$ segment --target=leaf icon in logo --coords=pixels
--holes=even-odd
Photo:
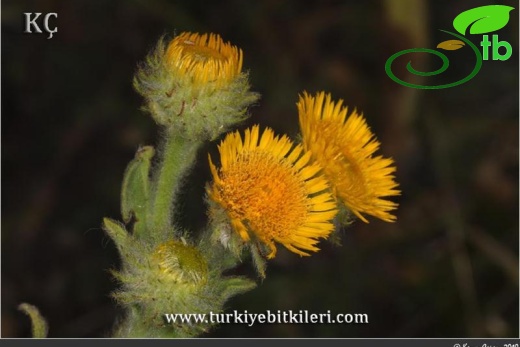
[[[484,34],[498,30],[504,27],[509,22],[509,12],[515,8],[513,7],[502,5],[489,5],[478,7],[460,13],[453,21],[453,25],[456,30],[464,36],[467,28],[470,27],[470,34]]]
[[[446,50],[457,50],[463,47],[466,44],[462,41],[458,40],[446,40],[448,41],[444,41],[438,44],[437,47],[438,48]]]

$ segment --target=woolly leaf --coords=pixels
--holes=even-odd
[[[46,338],[48,333],[48,325],[44,317],[42,316],[37,307],[26,303],[23,303],[18,306],[18,309],[26,314],[30,317],[32,326],[32,332],[33,338]]]
[[[129,163],[125,172],[122,188],[121,197],[121,211],[124,222],[128,224],[133,221],[133,232],[135,236],[141,234],[145,231],[146,219],[146,212],[149,196],[149,174],[151,165],[151,161],[155,153],[153,146],[146,146],[139,149],[136,154],[134,159]]]
[[[118,248],[119,249],[123,248],[127,239],[128,234],[124,226],[120,223],[116,221],[109,218],[103,218],[103,228],[105,231],[112,239]]]
[[[249,279],[242,277],[231,277],[222,280],[221,284],[222,288],[222,292],[221,297],[227,300],[228,299],[238,294],[244,293],[256,287],[256,283]]]

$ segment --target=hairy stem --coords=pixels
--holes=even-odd
[[[159,233],[166,232],[171,229],[173,224],[172,217],[176,196],[180,188],[183,179],[195,161],[195,159],[199,142],[186,139],[178,135],[169,133],[165,140],[165,143],[161,152],[161,161],[156,171],[153,181],[153,195],[148,218],[150,222],[149,229],[153,232]]]

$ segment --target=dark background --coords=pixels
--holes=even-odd
[[[362,111],[382,144],[381,154],[395,158],[402,196],[398,197],[397,223],[391,224],[372,219],[369,225],[359,221],[340,233],[341,248],[322,241],[322,251],[306,259],[282,250],[269,264],[267,278],[254,290],[229,302],[227,308],[255,312],[306,309],[313,313],[367,313],[371,322],[366,325],[224,325],[206,336],[215,337],[513,337],[519,335],[518,266],[518,8],[512,12],[509,24],[495,34],[513,45],[513,56],[507,61],[485,61],[479,74],[464,85],[442,90],[420,90],[403,87],[390,80],[383,69],[387,57],[400,50],[417,47],[433,48],[450,37],[437,29],[453,30],[452,21],[462,11],[492,2],[463,0],[457,1],[394,0],[382,1],[226,1],[220,2],[148,0],[116,1],[95,0],[83,1],[2,1],[2,337],[27,337],[30,333],[29,319],[15,309],[21,301],[37,305],[50,323],[50,337],[106,337],[120,312],[108,295],[117,287],[107,270],[120,264],[113,244],[99,227],[104,216],[119,218],[119,194],[123,171],[140,145],[157,143],[158,130],[151,119],[139,109],[143,102],[130,83],[137,66],[162,35],[185,31],[218,33],[245,51],[244,70],[249,70],[252,88],[263,96],[245,125],[259,123],[295,137],[297,133],[296,95],[305,89],[313,93],[323,89]],[[204,182],[209,179],[205,148],[185,190],[182,223],[189,227],[204,224],[202,197]],[[425,83],[438,84],[454,81],[470,72],[475,61],[468,48],[448,53],[451,69]],[[44,34],[22,34],[23,12],[58,12],[58,19],[50,20],[59,30],[51,40]],[[417,68],[436,69],[438,61],[416,56]],[[477,46],[481,36],[467,35]],[[394,71],[404,76],[404,63]],[[517,1],[502,1],[506,4],[518,7]],[[250,264],[244,264],[242,271],[250,271]]]

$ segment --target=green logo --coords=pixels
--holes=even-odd
[[[469,34],[486,34],[503,28],[509,22],[509,12],[515,8],[503,5],[488,5],[470,9],[459,14],[453,21],[453,26],[459,34],[444,30],[440,30],[456,38],[439,43],[436,48],[447,50],[457,50],[466,46],[472,49],[476,57],[475,66],[470,74],[458,81],[446,84],[438,85],[421,85],[407,82],[397,77],[392,71],[392,64],[395,59],[403,55],[410,53],[427,53],[437,55],[442,61],[442,66],[435,71],[425,72],[414,69],[410,60],[406,66],[407,71],[415,75],[427,77],[437,75],[447,70],[449,66],[449,58],[443,53],[433,49],[423,48],[414,48],[401,51],[396,53],[389,57],[385,64],[385,70],[388,76],[394,81],[402,85],[413,88],[422,89],[440,89],[452,87],[462,84],[470,80],[478,73],[482,66],[483,60],[489,60],[489,48],[492,48],[491,53],[492,59],[503,61],[509,59],[512,54],[512,47],[507,41],[499,41],[498,35],[493,35],[490,42],[488,35],[483,35],[480,45],[482,48],[482,54],[478,47],[465,37],[466,33],[469,27]],[[498,51],[501,47],[505,48],[505,54]]]

